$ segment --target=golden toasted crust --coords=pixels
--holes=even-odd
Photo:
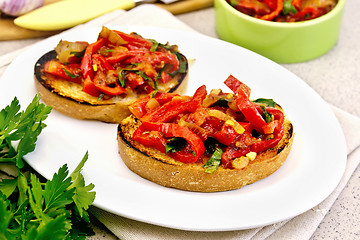
[[[119,152],[122,159],[128,168],[140,176],[151,181],[164,186],[184,190],[202,192],[214,192],[238,189],[246,185],[253,183],[270,175],[280,168],[285,161],[290,151],[294,136],[293,131],[293,126],[289,120],[285,120],[284,125],[285,135],[276,147],[261,153],[243,169],[239,170],[235,169],[228,169],[221,166],[214,172],[210,174],[205,172],[202,164],[192,163],[181,163],[152,148],[148,148],[132,140],[132,136],[137,127],[142,123],[132,115],[122,121],[118,128],[118,140]]]
[[[119,123],[121,120],[130,115],[128,107],[130,104],[147,95],[148,94],[137,94],[129,90],[124,95],[112,97],[111,99],[106,100],[102,99],[100,100],[82,91],[82,86],[72,82],[59,79],[43,72],[43,68],[46,62],[55,57],[56,53],[53,51],[46,54],[41,58],[38,61],[35,66],[35,87],[40,94],[42,99],[47,105],[51,106],[56,110],[72,117],[79,119],[96,120],[113,123]],[[172,80],[165,84],[159,84],[159,90],[166,92],[174,92],[180,94],[184,94],[187,84],[187,70],[186,73],[177,74]],[[188,64],[186,58],[182,56],[186,64],[186,69],[188,69]]]

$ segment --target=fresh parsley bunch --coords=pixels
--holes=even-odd
[[[53,240],[60,239],[83,239],[87,236],[93,234],[92,230],[83,227],[85,223],[89,223],[88,207],[94,202],[95,192],[91,192],[95,185],[91,184],[86,186],[81,171],[88,157],[87,153],[74,171],[70,175],[66,164],[61,167],[51,180],[43,181],[33,173],[27,174],[23,156],[34,150],[38,136],[46,125],[43,122],[51,111],[51,108],[40,103],[40,96],[36,95],[25,111],[20,111],[20,105],[16,96],[13,101],[0,112],[0,164],[11,164],[17,167],[17,177],[0,181],[0,239],[15,239],[34,240],[49,239]]]

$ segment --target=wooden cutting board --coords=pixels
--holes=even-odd
[[[19,27],[12,22],[14,18],[3,16],[1,16],[0,19],[0,41],[9,40],[15,40],[31,38],[44,37],[52,35],[58,33],[57,31],[39,31],[31,30]],[[44,0],[44,5],[53,3],[54,2],[59,1],[57,0]]]
[[[16,40],[34,38],[51,36],[60,32],[61,31],[38,31],[22,28],[14,24],[13,21],[14,18],[2,16],[0,16],[0,41],[11,40]],[[167,4],[155,4],[165,9],[174,14],[179,14],[201,9],[204,8],[211,7],[213,4],[213,0],[184,0],[186,1],[181,1],[174,3],[166,5]],[[44,4],[51,4],[60,0],[44,0]]]

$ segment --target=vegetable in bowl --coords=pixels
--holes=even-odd
[[[278,63],[295,63],[308,61],[321,56],[330,50],[334,46],[338,39],[346,0],[331,0],[336,2],[333,8],[325,14],[319,17],[310,20],[308,15],[304,21],[288,22],[279,22],[272,20],[264,20],[257,17],[250,16],[236,9],[226,0],[214,0],[215,14],[215,25],[217,34],[221,39],[238,45],[246,48],[264,56]],[[295,0],[277,0],[281,5],[282,11],[285,10],[284,4],[294,4]],[[302,0],[302,7],[305,2],[310,0]],[[275,0],[262,0],[269,2]],[[255,0],[248,0],[249,3]],[[239,2],[245,0],[238,0]]]
[[[309,20],[317,18],[329,12],[334,8],[337,3],[337,0],[226,0],[229,4],[239,11],[245,14],[259,19],[277,22],[296,22]]]

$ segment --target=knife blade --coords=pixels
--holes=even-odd
[[[15,19],[14,23],[21,27],[33,30],[48,31],[53,31],[66,29],[88,21],[116,9],[121,9],[128,10],[142,3],[152,3],[157,0],[79,0],[63,0],[39,8],[34,10]],[[178,0],[161,0],[167,4]]]

